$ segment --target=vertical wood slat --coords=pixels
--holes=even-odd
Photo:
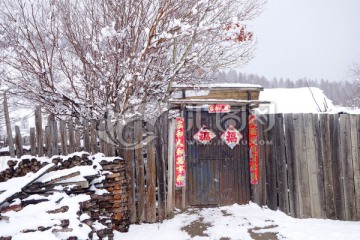
[[[175,161],[174,157],[175,147],[175,137],[176,121],[175,119],[171,119],[169,124],[168,141],[168,177],[167,202],[167,206],[166,213],[167,217],[172,217],[172,212],[175,208],[175,167],[174,165]]]
[[[19,126],[15,126],[15,138],[16,152],[17,158],[20,158],[23,154],[22,139]]]
[[[66,122],[64,120],[60,120],[60,130],[59,128],[60,136],[61,150],[61,154],[63,155],[67,155],[68,151],[67,150],[67,141],[66,126]]]
[[[340,160],[342,161],[341,168],[342,172],[343,186],[344,206],[345,204],[344,220],[355,220],[355,214],[356,208],[355,204],[354,191],[355,188],[354,183],[354,177],[352,157],[351,140],[350,118],[348,114],[341,114],[340,117]]]
[[[360,175],[359,177],[360,171],[360,150],[359,146],[360,142],[360,115],[352,116],[352,118],[356,119],[356,133],[354,129],[352,124],[352,135],[357,135],[357,143],[355,143],[355,138],[352,142],[355,149],[353,151],[355,155],[356,149],[357,151],[357,156],[353,156],[354,173],[354,177],[356,205],[356,218],[359,222],[360,218]]]
[[[278,193],[279,209],[289,215],[289,204],[288,187],[287,174],[285,149],[284,134],[285,136],[284,129],[284,125],[283,114],[275,114],[275,125],[274,127],[276,132],[275,147],[277,153],[276,155],[277,179]]]
[[[293,115],[291,114],[284,115],[285,131],[285,140],[286,156],[287,164],[288,180],[289,202],[289,208],[290,216],[295,217],[299,217],[299,204],[297,178],[298,173],[296,170],[296,163],[297,165],[295,154],[295,133],[293,121]]]
[[[331,152],[330,125],[330,116],[326,114],[320,114],[320,130],[321,146],[323,161],[324,183],[324,189],[325,193],[324,197],[325,201],[324,203],[325,207],[324,212],[324,218],[335,219],[335,210],[334,193],[333,184],[334,186],[333,180]]]
[[[165,179],[165,160],[166,162],[165,149],[167,154],[166,141],[164,136],[164,132],[168,133],[166,128],[167,122],[167,114],[163,113],[158,119],[155,125],[155,135],[157,136],[156,149],[156,166],[157,172],[158,194],[158,220],[161,221],[165,219],[166,197],[165,195],[166,191],[165,186],[166,188]],[[182,199],[183,204],[185,199]],[[185,195],[183,192],[183,198]]]
[[[324,218],[325,216],[325,196],[324,175],[323,159],[322,142],[320,124],[320,115],[324,115],[322,114],[313,114],[312,116],[314,133],[313,134],[315,145],[315,158],[317,161],[317,176],[318,184],[317,188],[319,193],[319,208],[320,213],[319,218]]]
[[[75,152],[75,148],[76,148],[75,144],[74,127],[72,119],[69,119],[68,123],[66,124],[68,124],[69,140],[69,146],[68,150],[70,154],[71,153]]]
[[[50,157],[52,156],[51,143],[51,137],[50,126],[46,126],[45,129],[45,140],[46,154],[49,158]]]
[[[30,128],[30,153],[32,156],[36,156],[36,141],[35,128]]]
[[[8,139],[9,152],[11,157],[15,157],[15,152],[13,138],[11,126],[9,113],[6,92],[4,92],[4,99],[3,103],[4,113],[6,127]]]
[[[276,131],[273,127],[267,131],[267,136],[266,140],[271,141],[273,143],[268,146],[266,146],[267,156],[268,157],[266,163],[267,163],[266,167],[267,187],[267,203],[268,207],[272,210],[276,210],[277,208],[277,194],[278,194],[276,178],[276,159],[277,157],[276,146],[274,139],[276,136]],[[275,119],[275,115],[273,114],[269,114],[269,119]]]
[[[76,119],[75,122],[75,151],[77,151],[77,152],[81,151],[81,135],[79,127],[80,129],[80,123],[78,119]]]
[[[50,157],[59,154],[58,151],[58,130],[57,123],[53,114],[50,114],[48,118],[49,129],[50,135],[50,155],[51,153]]]
[[[333,182],[333,186],[335,207],[335,211],[336,219],[343,219],[344,200],[342,192],[342,186],[341,163],[339,153],[339,148],[340,140],[339,142],[340,135],[340,131],[339,116],[338,114],[330,115],[330,128],[331,150],[331,160],[332,164]]]
[[[147,153],[146,176],[146,221],[152,223],[156,222],[156,183],[157,177],[156,173],[155,150],[155,143],[156,139],[153,138],[154,128],[153,124],[147,123],[146,127],[148,135],[147,134],[146,143]]]
[[[265,155],[265,148],[267,143],[266,142],[264,136],[264,131],[266,127],[259,121],[257,121],[258,133],[258,148],[259,154],[258,152],[259,164],[259,183],[257,184],[259,188],[258,188],[260,193],[259,196],[259,200],[258,204],[261,206],[265,206],[266,204],[266,175],[265,160],[266,162]]]
[[[306,139],[303,114],[293,114],[293,120],[295,132],[295,149],[296,151],[295,156],[297,164],[296,165],[296,171],[298,172],[297,181],[297,185],[299,186],[298,190],[299,202],[299,218],[307,218],[311,217],[311,207],[310,198],[309,181],[307,161],[305,152],[306,152],[305,145],[306,147]]]
[[[135,200],[136,199],[135,194],[135,160],[134,149],[132,144],[134,143],[134,122],[128,122],[124,127],[123,129],[124,133],[120,132],[118,133],[122,135],[117,138],[124,138],[124,142],[125,148],[124,153],[125,165],[126,177],[128,184],[128,197],[129,207],[128,205],[129,213],[129,217],[130,223],[136,223],[137,221],[137,212]]]
[[[311,209],[311,217],[317,218],[321,218],[320,200],[319,195],[320,197],[318,186],[319,186],[318,181],[318,169],[316,155],[316,151],[315,146],[316,148],[314,137],[314,132],[313,119],[312,114],[304,114],[304,119],[305,141],[306,157],[308,173],[309,181],[308,179],[310,193],[309,197]]]
[[[354,217],[352,220],[360,220],[360,172],[359,151],[358,130],[358,119],[360,119],[360,115],[350,115],[350,120],[351,142],[351,156],[353,165],[354,195],[355,202]]]
[[[97,140],[96,131],[96,121],[94,120],[92,120],[90,126],[90,132],[91,138],[90,142],[91,148],[91,152],[94,154],[98,152]]]
[[[134,124],[134,143],[136,144],[135,151],[135,160],[136,178],[137,198],[138,202],[137,203],[138,221],[143,222],[146,220],[145,217],[145,192],[144,165],[143,150],[142,121],[140,120],[136,120]]]
[[[44,155],[43,148],[44,143],[43,142],[43,138],[42,119],[41,110],[40,106],[37,106],[35,112],[35,122],[36,132],[37,148],[37,152],[39,157],[41,157]]]
[[[88,120],[84,118],[83,121],[83,142],[84,146],[83,146],[84,151],[89,152],[90,152],[90,148],[89,133],[89,122]]]

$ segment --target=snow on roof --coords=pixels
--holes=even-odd
[[[313,87],[309,88],[288,88],[268,89],[264,89],[264,91],[260,92],[260,96],[259,100],[264,101],[271,101],[272,104],[265,106],[259,106],[263,113],[265,109],[269,109],[267,113],[308,113],[329,112],[336,111],[334,106],[331,100],[327,98],[321,89]]]
[[[175,84],[171,87],[173,88],[182,89],[187,89],[192,88],[197,89],[202,89],[207,88],[205,89],[214,88],[254,88],[260,90],[264,88],[260,85],[253,84],[237,83],[210,83],[208,84],[199,84],[195,85],[181,84]]]

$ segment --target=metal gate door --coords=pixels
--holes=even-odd
[[[248,130],[247,125],[247,116],[246,111],[236,110],[229,113],[210,113],[203,111],[188,109],[186,112],[186,124],[187,130],[186,134],[187,146],[186,150],[187,168],[187,200],[189,205],[197,206],[222,205],[227,205],[235,203],[243,204],[248,203],[250,196],[250,182],[247,143]],[[220,137],[230,124],[240,131],[244,138],[232,149],[222,141]],[[216,136],[209,144],[203,145],[195,141],[193,137],[199,130],[203,125],[216,134]]]

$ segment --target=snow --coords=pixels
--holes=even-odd
[[[46,174],[38,179],[37,182],[40,182],[45,183],[57,178],[71,174],[76,172],[80,172],[80,176],[77,176],[73,178],[67,179],[68,181],[63,180],[62,182],[71,182],[74,180],[86,180],[82,177],[96,175],[98,174],[98,171],[96,170],[91,166],[77,166],[69,169],[65,169],[51,172]],[[80,177],[81,178],[76,178],[76,177]]]
[[[257,88],[261,89],[264,88],[260,85],[254,84],[236,83],[209,83],[207,84],[188,85],[186,84],[175,84],[171,87],[176,88],[186,88],[193,87],[194,89],[201,88],[209,88],[207,89],[216,88]]]
[[[264,105],[260,107],[260,111],[266,113],[309,113],[328,112],[332,112],[337,111],[331,100],[326,97],[321,89],[312,87],[310,88],[292,88],[264,89],[260,94],[259,100],[266,101],[270,101],[273,103],[269,105]]]
[[[0,195],[0,204],[1,204],[7,199],[15,194],[22,191],[20,190],[35,180],[40,176],[50,169],[50,168],[54,166],[54,164],[48,164],[39,170],[38,172],[34,173],[31,172],[24,176],[25,177],[20,177],[11,179],[11,185],[7,182],[3,183],[2,182],[0,186],[1,190],[5,190],[5,192]]]
[[[145,235],[158,240],[166,240],[170,239],[175,240],[196,239],[194,240],[217,239],[226,238],[236,240],[253,240],[248,230],[258,233],[271,232],[276,234],[278,239],[301,240],[305,239],[328,240],[356,240],[360,239],[360,222],[354,222],[333,220],[313,219],[297,219],[290,217],[279,211],[273,211],[269,209],[260,207],[252,202],[246,205],[235,205],[217,208],[199,209],[190,209],[183,213],[178,214],[172,219],[163,221],[162,223],[150,224],[131,225],[128,233],[115,232],[115,239],[122,239],[143,240]],[[203,226],[205,236],[196,236],[192,238],[186,231],[181,230],[182,227],[188,226],[194,221],[200,221],[203,217],[203,223],[210,226]],[[254,230],[257,226],[261,230]]]

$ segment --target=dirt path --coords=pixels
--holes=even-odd
[[[209,237],[209,236],[206,232],[207,228],[213,227],[211,223],[206,222],[206,218],[199,216],[198,220],[194,221],[180,229],[188,233],[192,238],[197,237]],[[258,227],[256,227],[248,229],[248,232],[250,236],[253,240],[278,240],[277,236],[275,235],[278,233],[271,231],[267,231],[265,230],[270,230],[278,226],[275,225],[271,225],[271,224],[270,220],[269,222],[270,225],[262,228]],[[193,214],[197,215],[198,213],[201,209],[193,209],[193,210],[186,212],[189,214]],[[225,211],[221,211],[224,216],[226,217],[230,217],[233,216]],[[230,238],[224,237],[223,237],[218,240],[230,240]]]

